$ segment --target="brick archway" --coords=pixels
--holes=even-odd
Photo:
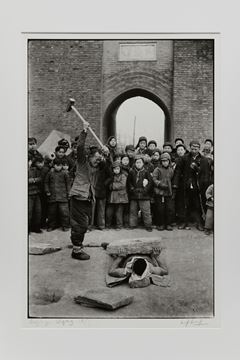
[[[112,135],[116,136],[116,115],[119,108],[123,102],[133,97],[140,96],[151,100],[160,107],[163,111],[165,115],[165,124],[164,137],[165,141],[171,139],[171,123],[170,112],[165,103],[157,96],[151,92],[145,89],[139,88],[135,88],[126,91],[115,97],[106,109],[103,117],[102,124],[102,138],[105,143],[108,137]]]

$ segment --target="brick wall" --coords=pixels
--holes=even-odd
[[[91,124],[93,129],[98,133],[100,132],[101,102],[102,55],[103,49],[103,41],[57,40],[30,40],[28,44],[29,76],[29,134],[38,138],[40,143],[45,139],[51,130],[56,129],[67,133],[74,137],[76,136],[81,128],[80,121],[73,112],[66,113],[66,105],[69,97],[75,98],[76,102],[76,106],[82,114]]]
[[[213,138],[213,132],[213,56],[213,40],[174,40],[174,70],[173,74],[174,78],[173,91],[173,119],[174,137],[183,137],[188,145],[192,139],[199,139],[202,143],[208,137]]]
[[[45,139],[51,130],[56,129],[68,133],[73,137],[77,135],[81,126],[80,121],[73,112],[66,113],[66,104],[69,97],[74,97],[76,101],[76,106],[82,114],[91,124],[96,133],[105,141],[110,123],[106,114],[112,105],[111,111],[115,111],[124,99],[121,95],[132,96],[141,95],[153,100],[161,106],[165,106],[165,111],[168,115],[168,137],[171,141],[177,136],[183,137],[187,143],[193,138],[198,138],[202,141],[207,137],[212,137],[213,133],[213,40],[157,40],[157,61],[118,61],[119,43],[125,41],[111,40],[30,40],[28,48],[29,80],[29,135],[37,137],[40,143]],[[134,89],[139,89],[139,93],[130,93]],[[114,123],[114,112],[110,120]]]

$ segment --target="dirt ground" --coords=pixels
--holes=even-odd
[[[29,245],[37,243],[47,243],[62,246],[62,250],[54,253],[42,255],[29,255],[29,317],[54,318],[153,318],[212,317],[214,308],[213,289],[213,236],[208,236],[197,230],[175,230],[171,232],[165,231],[160,232],[154,229],[151,234],[142,229],[116,231],[112,230],[104,231],[95,230],[87,233],[85,241],[86,250],[92,258],[88,261],[79,261],[71,258],[70,237],[70,232],[64,232],[57,230],[40,234],[31,234],[29,238]],[[111,289],[112,292],[119,292],[134,296],[133,302],[129,305],[113,311],[107,311],[102,309],[86,307],[75,303],[73,298],[78,295],[80,290],[106,287],[105,278],[109,263],[109,255],[100,246],[103,241],[112,242],[124,238],[134,238],[139,237],[152,237],[161,236],[163,244],[167,250],[167,261],[171,282],[171,287],[164,287],[152,285],[145,288],[130,289],[128,284],[123,284]],[[43,301],[37,296],[44,292],[54,294],[54,302]]]

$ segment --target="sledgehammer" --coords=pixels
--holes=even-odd
[[[75,104],[75,100],[72,98],[70,98],[68,103],[66,111],[68,112],[72,110],[74,111],[76,115],[80,118],[83,123],[84,124],[88,123],[87,122],[83,117],[78,111],[74,105]],[[105,148],[105,147],[90,126],[88,128],[89,130],[96,140],[101,147],[101,148]]]

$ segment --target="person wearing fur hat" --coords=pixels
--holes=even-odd
[[[171,223],[173,218],[174,212],[174,203],[175,189],[173,189],[172,182],[174,171],[171,165],[171,158],[169,153],[163,153],[160,158],[161,166],[156,168],[153,173],[153,177],[155,198],[155,204],[157,211],[158,216],[157,221],[157,230],[173,230]]]
[[[173,151],[173,146],[171,142],[165,142],[163,145],[163,153],[169,153],[171,158],[172,166],[174,162],[175,164],[175,155]]]
[[[157,142],[154,140],[150,140],[148,143],[147,148],[149,148],[147,149],[151,151],[151,155],[152,155],[154,151],[157,147]]]
[[[140,208],[142,215],[144,225],[147,231],[152,231],[152,220],[150,204],[151,194],[153,184],[151,175],[149,173],[144,167],[144,160],[142,155],[136,155],[134,167],[130,170],[128,178],[128,189],[130,201],[130,211],[129,224],[131,229],[137,227],[138,219],[138,208]]]
[[[147,138],[145,136],[141,136],[141,138],[140,136],[137,144],[136,147],[136,154],[143,154],[147,148]]]
[[[113,178],[109,186],[109,190],[110,190],[109,194],[107,207],[106,212],[106,227],[109,228],[111,227],[114,214],[116,219],[116,229],[119,230],[123,227],[123,205],[128,203],[127,184],[127,178],[126,174],[121,171],[121,161],[116,161],[112,164]]]
[[[206,190],[210,183],[210,168],[207,157],[206,158],[200,154],[200,144],[198,140],[194,140],[190,142],[190,152],[181,157],[178,162],[176,168],[173,182],[175,186],[179,187],[182,181],[184,185],[184,207],[185,211],[184,218],[184,222],[177,228],[182,229],[189,229],[189,222],[192,214],[194,217],[196,222],[196,226],[198,230],[203,231],[203,225],[202,220],[205,216],[205,207],[206,201],[205,194]]]

